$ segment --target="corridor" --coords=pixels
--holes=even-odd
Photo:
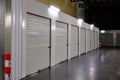
[[[27,77],[24,79],[22,80],[120,80],[120,49],[118,48],[103,48],[99,50],[95,50],[85,55],[83,55],[79,57],[74,58],[67,62],[67,61],[57,65],[51,69],[48,69],[41,71],[40,72]]]

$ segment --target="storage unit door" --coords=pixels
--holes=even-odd
[[[101,34],[101,41],[102,45],[107,46],[113,46],[113,34],[111,33],[107,33],[105,34]]]
[[[86,32],[87,36],[86,34],[86,39],[87,43],[86,41],[86,47],[87,51],[90,51],[91,47],[90,40],[91,42],[90,38],[91,34],[90,36],[91,32],[90,30],[86,30]]]
[[[96,39],[95,30],[93,34],[94,36],[94,50],[96,47],[95,48],[96,45]]]
[[[99,32],[97,32],[97,48],[99,48]]]
[[[4,58],[5,48],[5,38],[4,40],[5,36],[5,30],[6,32],[5,28],[6,30],[5,25],[5,20],[6,12],[5,14],[6,10],[6,0],[0,0],[0,80],[5,80],[3,79],[4,75],[4,64],[3,66],[4,62]],[[9,27],[8,26],[8,28],[9,28]]]
[[[95,44],[95,38],[94,31],[92,31],[91,34],[91,48],[93,51]]]
[[[79,51],[78,53],[79,49],[79,36],[78,38],[79,34],[78,28],[79,29],[77,26],[71,26],[71,57],[75,57],[79,55]]]
[[[94,41],[95,41],[94,45],[94,49],[96,49],[96,32],[94,32]]]
[[[28,14],[27,13],[27,18],[26,33],[26,44],[25,42],[26,46],[25,45],[26,49],[26,71],[27,75],[28,75],[35,72],[39,70],[41,70],[45,68],[49,67],[49,47],[48,49],[50,42],[50,20],[45,18],[43,18],[39,16]]]
[[[81,34],[80,41],[80,49],[81,47],[80,52],[81,54],[85,53],[86,49],[86,30],[82,28],[81,29],[80,36]]]
[[[59,22],[56,22],[56,45],[55,49],[56,53],[55,56],[56,64],[61,62],[65,60],[67,60],[67,26],[68,28],[67,24]]]
[[[116,45],[119,46],[120,46],[120,33],[117,33],[116,41]]]
[[[97,48],[98,44],[98,34],[99,33],[95,32],[95,48]]]

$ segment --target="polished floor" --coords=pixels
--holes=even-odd
[[[3,77],[4,77],[3,74],[4,76],[3,69],[4,71],[3,66],[3,62],[4,64],[3,59],[3,55],[0,54],[0,80],[4,80]]]
[[[32,75],[22,80],[120,80],[120,48],[102,48],[104,49],[96,50],[95,50],[85,55],[83,55],[79,57],[77,57],[67,62],[67,61],[57,65],[51,69],[47,69],[40,72]]]

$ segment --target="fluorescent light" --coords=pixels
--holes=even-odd
[[[82,19],[78,19],[78,22],[82,23],[84,21]]]
[[[83,20],[82,19],[78,19],[78,23],[81,27]]]
[[[49,15],[54,18],[57,18],[58,16],[58,12],[50,8],[48,8]]]
[[[58,12],[60,11],[60,9],[51,5],[50,8]]]
[[[101,30],[100,33],[103,34],[107,32],[105,30]]]
[[[94,24],[91,24],[90,28],[91,26],[91,30],[93,30]]]

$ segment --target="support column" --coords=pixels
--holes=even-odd
[[[12,0],[12,4],[11,2],[12,6],[12,21],[11,36],[12,34],[11,39],[11,80],[20,80],[22,77],[22,40],[23,36],[22,38],[23,26],[24,26],[23,23],[23,16],[22,18],[23,14],[23,8],[22,10],[23,5],[22,7],[23,3],[22,1],[24,0]]]

